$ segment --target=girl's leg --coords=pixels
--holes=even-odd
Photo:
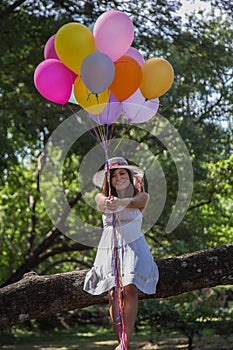
[[[123,310],[124,314],[124,320],[125,330],[127,337],[127,341],[129,345],[129,343],[131,339],[135,324],[137,316],[138,310],[138,290],[136,286],[132,284],[129,285],[125,287],[124,288],[124,306]]]
[[[119,314],[119,313],[115,312],[117,311],[115,305],[115,290],[114,288],[109,291],[109,312],[111,320],[117,340],[120,341],[119,338],[118,333],[117,318]]]
[[[133,332],[138,310],[138,292],[137,287],[132,284],[129,285],[125,287],[124,288],[124,306],[123,310],[125,330],[126,335],[127,339],[127,343],[129,344]],[[113,288],[109,293],[109,303],[110,307],[109,308],[111,320],[113,324],[115,333],[119,342],[121,342],[120,341],[118,333],[117,319],[118,315],[115,304],[114,292]]]

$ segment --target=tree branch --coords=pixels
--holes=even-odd
[[[21,278],[27,272],[34,268],[40,263],[45,260],[45,258],[41,258],[41,255],[46,253],[46,252],[51,246],[54,242],[57,237],[62,234],[61,233],[60,231],[55,225],[45,236],[44,238],[38,246],[33,250],[28,258],[26,258],[22,265],[13,273],[3,285],[4,286],[15,282]],[[73,208],[76,203],[82,198],[82,194],[80,191],[69,203],[69,208]],[[65,221],[66,218],[69,212],[68,210],[64,210],[60,218],[61,221]],[[84,246],[80,244],[80,248]],[[78,251],[78,247],[77,245],[77,249]],[[45,257],[47,258],[49,255]]]
[[[44,276],[39,276],[34,273],[25,275],[23,279],[18,282],[0,289],[0,331],[21,322],[31,319],[43,318],[57,313],[79,308],[86,307],[90,305],[107,303],[107,295],[93,296],[83,291],[83,284],[87,270]],[[151,298],[163,298],[188,292],[197,289],[213,287],[217,285],[233,284],[233,242],[232,244],[221,246],[212,250],[200,251],[176,257],[158,261],[158,265],[160,273],[160,279],[157,288],[157,293],[153,295],[147,295],[140,293],[140,299]]]
[[[44,261],[48,258],[56,255],[68,252],[79,251],[87,250],[88,249],[92,249],[92,247],[85,246],[79,243],[75,243],[71,245],[64,245],[60,247],[56,247],[52,249],[46,251],[40,255],[39,259],[39,263],[43,262]]]
[[[25,0],[16,0],[16,1],[7,7],[6,6],[4,11],[2,11],[1,15],[8,15],[14,12],[14,10],[18,7],[22,5],[27,1]]]
[[[204,201],[198,203],[188,208],[188,211],[190,211],[197,208],[207,204],[210,204],[212,200],[212,197],[211,199]]]
[[[90,268],[90,264],[85,262],[78,259],[68,257],[68,258],[61,259],[54,262],[47,266],[42,272],[42,274],[45,274],[53,268],[55,268],[54,267],[67,262],[68,263],[74,263],[78,266],[83,266],[87,268]]]

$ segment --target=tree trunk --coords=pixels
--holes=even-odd
[[[23,279],[15,283],[0,289],[0,330],[5,329],[15,324],[31,319],[35,319],[74,309],[81,308],[95,304],[103,304],[107,302],[107,295],[93,296],[83,291],[83,284],[87,270],[50,275],[40,276],[32,272],[25,275]],[[160,273],[160,278],[155,295],[146,295],[142,293],[139,294],[140,299],[151,298],[163,298],[176,295],[197,289],[211,287],[218,285],[232,284],[233,280],[233,244],[229,244],[211,250],[201,251],[172,258],[157,261]]]

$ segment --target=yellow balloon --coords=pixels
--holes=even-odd
[[[60,60],[69,68],[76,73],[79,74],[81,65],[83,61],[87,56],[95,51],[95,46],[93,34],[91,32],[86,26],[76,22],[72,22],[62,26],[56,34],[55,41],[54,43],[56,52]]]
[[[92,114],[97,115],[101,113],[105,107],[109,100],[110,91],[107,89],[101,93],[97,94],[97,95],[92,93],[85,85],[80,76],[78,76],[75,81],[74,84],[74,88],[73,92],[76,99],[80,106],[88,112]]]
[[[167,92],[171,86],[174,80],[174,72],[173,68],[169,62],[162,58],[151,58],[145,62],[142,66],[142,80],[140,85],[140,89],[142,94],[146,99],[150,100],[161,96]]]

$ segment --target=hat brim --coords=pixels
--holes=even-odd
[[[121,165],[123,166],[117,165],[119,166],[114,166],[110,168],[110,170],[115,169],[121,168],[130,170],[133,176],[142,178],[144,175],[144,171],[136,166],[126,165]],[[92,181],[93,182],[95,186],[102,188],[106,171],[107,170],[103,169],[94,174]]]

